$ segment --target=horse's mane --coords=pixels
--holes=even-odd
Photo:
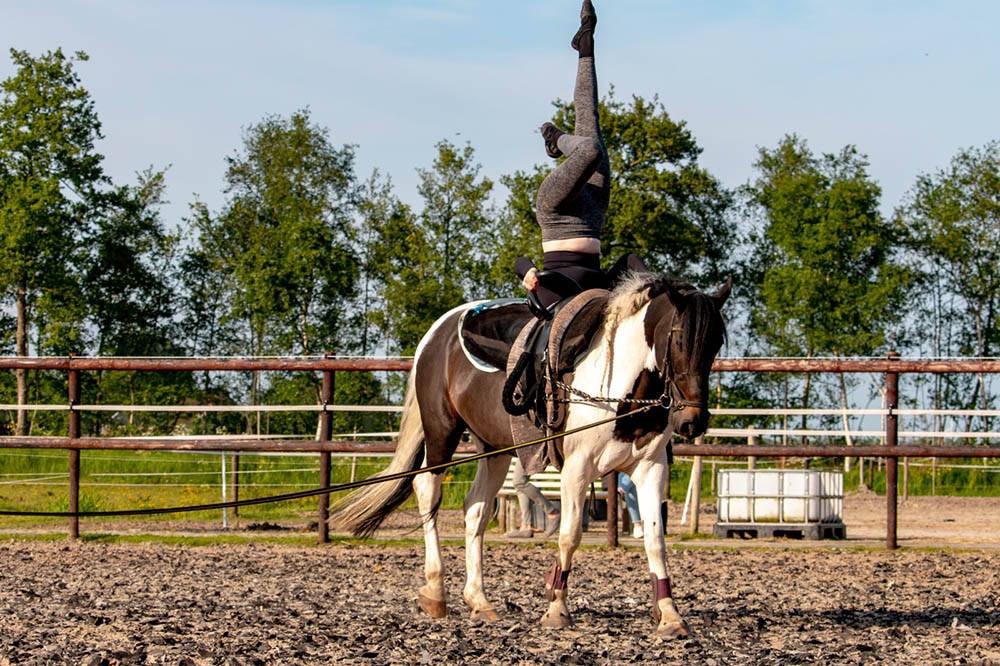
[[[686,297],[687,307],[694,308],[692,320],[697,323],[687,330],[688,348],[700,354],[701,346],[710,340],[712,323],[719,320],[717,306],[710,297],[700,292],[689,282],[663,274],[643,273],[632,272],[626,275],[610,294],[606,308],[604,332],[610,347],[613,348],[615,331],[622,321],[638,312],[653,299],[671,289]],[[725,325],[717,334],[725,338]]]
[[[606,307],[605,324],[605,332],[610,337],[622,320],[635,314],[654,298],[672,287],[685,294],[697,292],[696,288],[688,282],[662,274],[630,272],[622,279],[611,293]]]

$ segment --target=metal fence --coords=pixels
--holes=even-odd
[[[0,437],[0,448],[64,449],[69,451],[68,491],[70,512],[79,509],[80,457],[81,450],[139,450],[229,452],[294,452],[319,454],[320,485],[330,484],[331,454],[371,455],[392,453],[394,444],[389,440],[349,441],[332,437],[332,417],[335,412],[359,409],[371,411],[399,411],[396,405],[357,407],[332,404],[335,372],[410,371],[411,359],[311,357],[231,358],[4,357],[0,359],[0,370],[53,370],[67,372],[68,397],[65,405],[31,406],[68,411],[67,436]],[[912,411],[898,409],[898,385],[901,373],[1000,373],[1000,359],[903,359],[891,355],[882,359],[767,359],[761,358],[717,359],[712,371],[767,373],[883,373],[885,385],[885,409],[871,410],[884,417],[883,445],[846,446],[832,445],[715,445],[674,444],[674,453],[680,456],[747,457],[878,457],[886,459],[886,544],[889,549],[897,547],[897,459],[915,457],[956,458],[1000,458],[1000,447],[900,445],[899,417]],[[244,372],[303,371],[323,373],[320,405],[283,406],[106,406],[81,403],[80,373],[106,370],[159,372],[234,371]],[[235,436],[169,437],[81,437],[80,412],[121,408],[143,411],[315,411],[319,418],[318,438],[313,440]],[[319,540],[328,541],[328,496],[321,496],[318,505]],[[609,520],[609,543],[617,545],[617,523]],[[71,517],[69,524],[70,537],[79,537],[79,520]],[[616,493],[609,493],[609,515],[616,515]],[[713,434],[745,436],[746,431],[726,433],[721,430]],[[0,405],[0,409],[24,409],[28,406]]]

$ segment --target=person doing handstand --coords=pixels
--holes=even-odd
[[[554,159],[566,157],[543,181],[536,196],[536,218],[542,232],[543,270],[556,272],[572,279],[581,289],[606,288],[628,270],[647,270],[636,255],[626,255],[606,274],[601,271],[601,234],[609,204],[611,179],[610,163],[599,125],[597,83],[594,55],[594,34],[598,18],[591,0],[583,0],[580,27],[571,43],[579,55],[574,97],[575,129],[571,135],[548,121],[541,128],[547,154]],[[535,292],[542,305],[546,307],[574,294],[556,291],[559,287],[539,283],[538,270],[529,258],[519,257],[514,268],[527,289]]]

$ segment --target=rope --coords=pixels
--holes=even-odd
[[[242,500],[187,506],[107,511],[46,512],[34,511],[0,511],[0,516],[57,517],[102,517],[156,515],[227,509],[296,500],[356,489],[385,482],[411,478],[423,473],[438,472],[459,465],[504,454],[615,422],[624,418],[634,416],[663,405],[659,400],[654,404],[650,404],[635,411],[601,420],[549,436],[499,449],[476,454],[461,459],[404,472],[372,477],[335,486],[328,486],[290,493]]]

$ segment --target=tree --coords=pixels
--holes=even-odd
[[[411,354],[423,335],[440,315],[459,304],[484,295],[492,246],[493,212],[487,203],[493,182],[479,176],[480,167],[475,161],[471,145],[460,149],[445,140],[436,145],[437,153],[432,168],[418,170],[420,181],[418,189],[425,203],[419,216],[400,202],[391,191],[391,183],[375,175],[366,188],[361,207],[363,234],[370,242],[366,251],[368,272],[379,293],[380,307],[372,309],[372,319],[395,350]]]
[[[491,234],[492,212],[489,208],[489,199],[493,186],[492,180],[479,177],[480,165],[474,161],[474,149],[468,144],[460,149],[444,139],[436,145],[437,153],[431,169],[417,169],[420,180],[418,191],[424,203],[420,219],[433,254],[431,259],[444,283],[454,283],[467,297],[481,287],[488,265],[485,245]]]
[[[272,115],[245,130],[242,149],[227,159],[226,184],[227,202],[217,217],[197,202],[193,207],[198,239],[182,264],[194,271],[185,280],[187,299],[185,322],[190,344],[201,346],[227,341],[233,351],[256,356],[274,353],[307,355],[354,349],[355,342],[348,312],[358,283],[359,265],[354,253],[352,219],[355,203],[354,151],[352,145],[334,146],[327,130],[312,123],[308,110],[299,110],[287,118]],[[262,391],[257,372],[250,376],[250,401],[256,405]],[[211,323],[211,331],[193,331],[198,322]],[[219,316],[218,293],[225,297],[224,315]]]
[[[701,150],[685,122],[673,120],[657,97],[650,100],[635,95],[629,103],[615,98],[613,89],[599,105],[600,121],[612,172],[611,200],[602,237],[602,253],[607,264],[626,252],[635,252],[654,270],[667,271],[709,284],[727,276],[732,268],[730,259],[736,236],[729,214],[733,201],[732,195],[698,162]],[[535,221],[534,201],[538,186],[550,169],[538,166],[532,171],[519,171],[503,180],[509,189],[508,212],[498,236],[496,255],[502,260],[491,276],[494,282],[513,281],[513,259],[527,251],[529,256],[540,256],[540,238]],[[556,100],[553,122],[567,130],[575,125],[573,104]]]
[[[173,287],[171,280],[176,271],[173,265],[174,253],[178,238],[166,232],[159,215],[164,193],[164,173],[148,170],[140,174],[137,186],[120,188],[114,195],[118,205],[97,219],[86,240],[87,257],[84,266],[84,285],[88,316],[94,338],[94,352],[99,355],[146,356],[173,354],[177,350],[172,329],[173,305]]]
[[[1000,346],[1000,142],[991,142],[982,148],[961,150],[952,160],[948,168],[919,176],[905,203],[897,212],[897,218],[908,226],[910,247],[921,272],[931,315],[917,326],[916,339],[930,342],[930,352],[939,356],[956,355],[995,356]],[[980,374],[973,388],[950,384],[959,378],[943,379],[935,385],[935,404],[950,404],[955,396],[963,407],[971,407],[979,403],[985,409],[989,393]]]
[[[880,187],[869,177],[867,160],[851,145],[837,153],[814,156],[804,140],[792,135],[784,137],[774,150],[761,149],[755,166],[759,176],[746,192],[765,222],[755,253],[759,262],[759,299],[751,315],[751,326],[778,355],[869,355],[886,345],[889,328],[900,319],[902,301],[910,273],[895,260],[900,238],[898,227],[884,220],[879,211]],[[803,406],[809,406],[810,378],[807,373],[803,389]],[[840,375],[840,396],[846,408],[847,379]]]
[[[0,101],[0,291],[15,304],[17,320],[15,353],[27,356],[30,336],[34,328],[37,353],[80,351],[83,314],[80,308],[79,255],[81,239],[102,205],[101,191],[108,181],[102,170],[102,156],[96,151],[95,142],[102,137],[101,126],[89,94],[82,86],[74,65],[89,59],[80,51],[71,59],[58,49],[34,58],[25,51],[11,50],[11,58],[18,71],[1,84],[3,95]],[[23,370],[17,372],[18,403],[24,404],[27,394],[27,376]],[[26,413],[18,412],[17,433],[27,434]]]
[[[880,187],[867,175],[868,160],[850,145],[838,153],[815,157],[803,139],[787,135],[774,150],[761,149],[757,162],[758,178],[747,192],[765,220],[757,253],[764,269],[760,274],[760,302],[752,320],[755,328],[778,354],[812,356],[818,354],[853,355],[870,354],[886,344],[888,330],[900,317],[903,292],[910,273],[894,260],[901,238],[898,227],[884,220],[879,211]]]
[[[96,218],[84,244],[83,288],[92,353],[107,356],[160,356],[175,355],[181,352],[174,320],[175,251],[179,238],[166,231],[160,215],[165,186],[164,173],[150,169],[139,174],[137,185],[118,188],[107,195],[109,205],[104,214]],[[93,393],[97,402],[121,403],[180,402],[192,392],[193,384],[189,375],[181,373],[98,372],[85,375],[85,388]],[[127,425],[142,429],[150,426],[161,429],[172,427],[177,417],[163,414],[138,414],[131,412]],[[87,424],[93,433],[113,422],[107,413],[88,415]]]

